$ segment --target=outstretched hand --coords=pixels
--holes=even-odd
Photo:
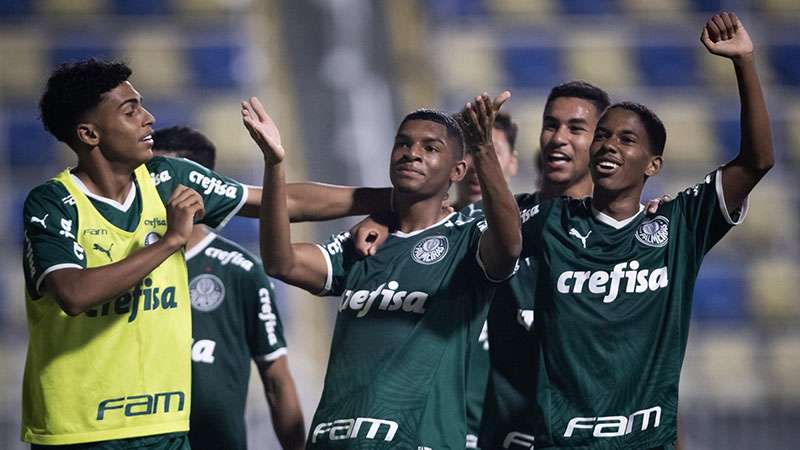
[[[260,101],[255,97],[251,97],[249,101],[244,101],[241,103],[242,109],[241,111],[243,123],[253,140],[257,143],[263,154],[268,164],[276,164],[281,162],[285,155],[285,151],[282,147],[280,133],[275,123],[267,113]]]
[[[492,130],[494,126],[495,118],[502,106],[511,96],[510,91],[504,91],[492,100],[491,100],[486,92],[475,98],[473,102],[468,102],[461,113],[464,125],[465,138],[468,144],[468,148],[473,148],[492,144]]]
[[[701,41],[711,54],[733,59],[738,58],[752,54],[754,47],[747,31],[735,13],[722,12],[711,17],[705,25],[701,35]]]

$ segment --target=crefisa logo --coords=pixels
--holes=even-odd
[[[662,247],[667,244],[669,235],[669,230],[668,228],[669,220],[663,216],[658,216],[650,220],[643,222],[635,232],[636,239],[643,244],[652,247]]]
[[[147,233],[144,239],[144,246],[148,246],[156,242],[160,239],[161,236],[156,232],[150,232],[148,233]]]
[[[419,241],[414,247],[412,251],[412,256],[413,260],[420,264],[429,265],[436,263],[442,260],[447,253],[449,246],[449,242],[447,238],[443,236],[432,236]]]

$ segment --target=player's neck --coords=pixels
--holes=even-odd
[[[405,233],[409,233],[426,228],[439,222],[451,212],[443,208],[443,204],[444,198],[439,196],[418,200],[400,194],[396,194],[395,203],[395,209],[398,221],[397,226],[398,230]]]
[[[123,203],[128,195],[133,177],[133,170],[129,167],[113,163],[101,157],[88,157],[79,157],[79,161],[77,167],[71,172],[77,176],[91,193]],[[100,150],[95,148],[94,154],[99,154]]]
[[[185,246],[187,252],[191,250],[195,246],[201,242],[210,232],[207,226],[200,224],[196,224],[193,228],[192,232],[189,237]]]
[[[590,196],[592,195],[593,185],[591,177],[587,177],[570,184],[564,184],[550,183],[545,179],[543,183],[540,192],[541,197],[547,199],[552,198],[556,198],[564,196],[578,199]]]
[[[641,189],[633,189],[615,192],[605,191],[595,188],[592,199],[592,206],[598,211],[616,220],[621,221],[632,217],[638,213],[640,209]]]

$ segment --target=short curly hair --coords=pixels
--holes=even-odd
[[[609,106],[606,111],[616,108],[627,110],[636,114],[643,124],[648,136],[650,144],[650,150],[653,155],[659,156],[663,156],[667,135],[665,127],[660,119],[654,112],[644,105],[639,103],[624,101]]]
[[[400,128],[407,122],[413,120],[418,120],[429,121],[441,124],[446,128],[447,133],[447,137],[455,140],[456,146],[453,150],[456,160],[462,159],[464,150],[464,136],[462,128],[455,118],[441,111],[429,109],[419,109],[406,115],[400,123]]]
[[[40,100],[39,107],[44,128],[61,141],[69,145],[76,141],[75,128],[82,119],[85,113],[97,106],[101,101],[102,95],[112,90],[127,80],[133,72],[125,63],[100,61],[92,58],[87,60],[71,63],[62,64],[54,71],[48,80],[45,91]]]

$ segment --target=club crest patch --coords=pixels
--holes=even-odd
[[[225,288],[220,278],[212,274],[202,274],[193,278],[189,284],[189,289],[192,308],[202,312],[208,312],[212,311],[218,307],[224,299],[225,293]]]
[[[665,246],[668,242],[669,232],[668,226],[669,220],[663,216],[659,216],[644,222],[643,222],[635,232],[636,239],[641,243],[648,246],[657,248]]]
[[[432,236],[419,241],[414,247],[412,251],[412,257],[415,262],[426,265],[430,265],[441,261],[447,253],[449,248],[449,242],[447,238],[443,236]]]

